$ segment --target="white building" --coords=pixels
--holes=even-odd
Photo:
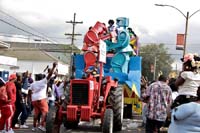
[[[0,48],[0,56],[7,57],[12,57],[12,59],[16,59],[18,63],[14,64],[5,64],[1,63],[4,61],[0,60],[0,71],[9,71],[9,73],[19,72],[22,73],[28,71],[34,75],[40,73],[42,73],[47,66],[48,65],[51,69],[53,61],[54,62],[58,62],[58,73],[61,75],[67,75],[69,72],[68,67],[69,69],[70,59],[70,53],[69,45],[67,48],[67,45],[49,44],[29,43],[14,42],[10,42],[6,43],[2,42],[2,44]],[[75,50],[79,52],[79,51],[76,47]]]

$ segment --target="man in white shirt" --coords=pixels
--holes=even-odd
[[[48,111],[47,95],[46,91],[47,89],[47,85],[48,81],[51,77],[55,68],[56,68],[57,64],[55,61],[52,68],[46,78],[43,74],[39,74],[37,80],[32,84],[31,84],[30,88],[29,88],[32,93],[31,96],[32,102],[34,109],[34,114],[33,129],[31,130],[35,131],[36,129],[36,124],[38,117],[39,113],[43,114],[42,115],[41,120],[41,124],[38,128],[42,130],[42,131],[46,131],[45,125],[46,123],[46,118]]]

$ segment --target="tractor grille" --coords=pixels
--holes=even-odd
[[[72,84],[72,104],[75,105],[88,105],[88,84]]]

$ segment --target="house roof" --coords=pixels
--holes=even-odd
[[[19,58],[17,59],[20,60],[26,60],[43,61],[60,61],[64,63],[69,64],[70,62],[70,53],[71,49],[70,45],[57,44],[39,43],[31,43],[13,42],[6,42],[10,44],[10,48],[8,49],[1,49],[0,51],[0,55],[1,55]],[[73,47],[73,51],[80,52],[80,51],[77,47]]]
[[[5,48],[9,48],[10,46],[10,44],[0,41],[0,49]]]
[[[23,51],[7,50],[1,50],[0,53],[0,55],[8,56],[13,57],[15,57],[19,60],[30,60],[45,61],[43,60],[47,61],[51,61],[56,60],[51,57],[46,55],[45,52],[39,51]]]

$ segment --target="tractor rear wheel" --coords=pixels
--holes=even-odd
[[[49,111],[47,115],[46,122],[46,129],[47,131],[45,132],[52,133],[53,133],[55,129],[55,125],[54,124],[56,117],[56,108],[57,107],[53,106],[49,108]]]
[[[114,118],[113,114],[113,110],[111,109],[106,109],[106,111],[105,111],[103,120],[102,131],[104,133],[113,133],[113,116]]]
[[[116,131],[120,131],[122,130],[123,116],[124,101],[123,92],[123,88],[121,85],[116,88],[113,88],[111,89],[109,98],[109,102],[112,106],[114,115],[114,126],[113,130]]]

